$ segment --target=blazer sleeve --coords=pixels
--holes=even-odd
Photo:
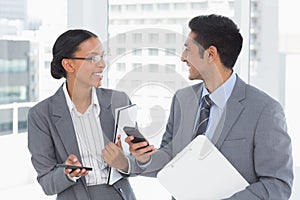
[[[293,180],[293,164],[292,157],[291,140],[288,134],[284,112],[281,106],[278,102],[273,101],[265,106],[261,113],[260,117],[258,120],[257,126],[254,137],[254,167],[258,178],[257,182],[250,184],[246,189],[235,194],[227,199],[249,200],[247,199],[260,200],[258,199],[286,200],[290,198]]]
[[[167,124],[165,133],[163,135],[162,141],[160,147],[156,153],[152,155],[150,162],[145,165],[146,166],[145,168],[141,168],[137,163],[133,156],[130,157],[131,173],[134,175],[140,174],[144,176],[155,177],[160,170],[172,159],[172,143],[174,135],[174,116],[177,111],[175,110],[179,110],[181,109],[176,109],[178,105],[178,99],[177,101],[176,95],[174,95],[171,106],[170,113]]]
[[[45,109],[40,108],[35,106],[29,110],[28,119],[28,147],[30,152],[32,156],[31,159],[32,163],[38,174],[37,179],[46,195],[51,195],[58,194],[76,183],[71,181],[65,176],[63,168],[56,168],[57,159],[56,157],[54,144],[51,135],[51,121],[48,116],[49,116],[49,112]]]

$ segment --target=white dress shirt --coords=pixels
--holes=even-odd
[[[209,93],[207,89],[204,86],[203,89],[201,98],[208,94],[209,94],[210,99],[214,102],[213,106],[211,107],[210,112],[209,119],[205,135],[211,140],[224,110],[225,105],[233,90],[236,80],[236,74],[234,71],[229,78],[226,82],[225,82],[212,93]],[[200,108],[202,103],[201,101],[198,110],[195,124],[196,124],[200,114]]]
[[[102,156],[102,150],[104,147],[104,142],[102,130],[99,117],[100,111],[100,107],[96,93],[95,88],[92,88],[92,94],[91,103],[87,110],[83,114],[77,111],[76,107],[71,100],[66,88],[66,84],[65,82],[63,89],[66,99],[67,104],[70,111],[71,116],[75,130],[78,145],[83,166],[91,167],[94,169],[89,172],[87,176],[85,176],[86,180],[88,186],[100,184],[103,184],[107,182],[107,177],[108,173],[107,164],[103,161]]]

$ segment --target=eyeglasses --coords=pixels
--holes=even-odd
[[[100,62],[100,60],[104,59],[107,55],[103,53],[104,54],[98,55],[97,55],[89,57],[84,58],[80,57],[70,57],[66,59],[75,59],[82,60],[86,60],[90,61],[95,64],[99,62]]]

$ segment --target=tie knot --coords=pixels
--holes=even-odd
[[[202,106],[207,109],[211,107],[214,103],[209,97],[209,95],[205,95],[202,99],[203,99],[202,102]]]

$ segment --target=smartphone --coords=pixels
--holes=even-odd
[[[144,148],[148,146],[149,146],[149,144],[145,137],[139,132],[138,128],[134,127],[130,127],[126,126],[124,127],[123,128],[123,129],[128,136],[134,136],[134,140],[133,138],[132,143],[137,143],[146,141],[147,143],[147,145],[141,148]],[[147,153],[153,151],[151,150],[150,150],[145,153]],[[141,149],[140,147],[139,149]]]
[[[92,168],[90,167],[79,166],[71,165],[61,164],[57,164],[56,167],[61,167],[69,169],[72,169],[71,173],[72,172],[77,169],[84,169],[88,171],[92,171]]]
[[[132,143],[137,143],[147,141],[145,138],[139,131],[136,127],[131,127],[125,126],[123,129],[128,136],[134,136],[134,140],[133,138]]]

